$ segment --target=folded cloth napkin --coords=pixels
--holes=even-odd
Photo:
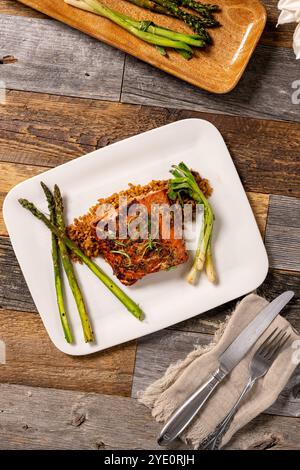
[[[296,59],[300,59],[300,0],[279,0],[278,5],[278,9],[282,11],[279,16],[277,26],[281,24],[292,23],[298,23],[295,30],[293,37],[293,46],[294,52],[296,56]]]
[[[197,448],[216,427],[233,406],[240,394],[249,377],[249,366],[254,353],[271,332],[277,327],[284,329],[292,335],[265,376],[257,381],[252,390],[242,403],[222,442],[222,446],[226,444],[237,431],[274,403],[289,379],[297,365],[295,358],[295,351],[292,347],[293,343],[300,338],[288,322],[283,317],[278,316],[249,352],[224,381],[215,391],[199,414],[181,437],[184,442]],[[218,357],[236,337],[256,316],[268,303],[265,299],[254,294],[250,294],[239,303],[233,313],[218,330],[212,343],[206,346],[195,349],[183,360],[169,367],[162,378],[150,385],[144,392],[140,392],[138,397],[140,402],[152,409],[152,415],[158,422],[165,422],[173,413],[195,390],[201,383],[205,382],[218,366]]]

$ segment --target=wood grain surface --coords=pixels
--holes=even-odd
[[[192,118],[199,118],[208,120],[220,130],[229,149],[246,190],[252,192],[271,194],[278,194],[300,197],[299,147],[300,143],[300,123],[246,118],[242,116],[232,116],[175,109],[139,106],[33,93],[10,91],[7,95],[7,106],[0,107],[0,161],[42,166],[51,168],[96,149],[137,134],[181,119]]]
[[[45,15],[33,9],[22,4],[16,0],[1,0],[0,3],[0,14],[13,14],[17,16],[24,16],[41,18],[45,18]]]
[[[277,0],[262,0],[262,4],[265,6],[267,13],[267,23],[260,42],[264,44],[285,47],[292,47],[292,39],[294,28],[291,24],[282,25],[278,28],[276,27],[278,15]],[[24,16],[41,18],[45,18],[46,16],[36,10],[30,8],[14,0],[0,0],[0,13],[8,14],[12,14],[20,16]]]
[[[90,394],[68,391],[28,387],[2,384],[0,390],[1,425],[0,430],[0,449],[88,449],[93,450],[158,449],[156,441],[157,434],[161,428],[160,424],[155,422],[146,408],[138,403],[136,399],[95,394]],[[228,445],[228,449],[268,449],[273,450],[285,448],[299,448],[300,421],[294,418],[261,415],[236,435]]]
[[[124,54],[86,35],[81,34],[63,24],[46,19],[40,19],[1,15],[0,20],[1,39],[2,43],[1,54],[6,55],[12,55],[17,61],[9,66],[2,65],[1,70],[1,78],[9,89],[29,90],[37,92],[55,93],[60,95],[79,96],[115,101],[119,101],[122,80],[124,60]]]
[[[283,315],[289,320],[296,330],[300,332],[300,273],[289,273],[288,271],[270,270],[263,284],[257,289],[257,293],[270,301],[286,290],[293,290],[295,293],[295,297],[285,308]],[[233,301],[184,322],[172,326],[171,329],[190,332],[197,332],[207,334],[213,334],[220,325],[220,323],[224,321],[227,315],[230,315],[236,305],[236,301]]]
[[[292,97],[293,92],[292,83],[299,79],[298,69],[295,65],[295,57],[292,49],[259,45],[249,63],[247,70],[239,84],[232,92],[222,96],[213,95],[184,83],[177,79],[166,75],[159,70],[139,61],[132,57],[126,57],[124,80],[122,90],[122,102],[155,106],[171,107],[183,109],[193,109],[199,111],[209,110],[214,112],[268,119],[300,121],[300,115],[297,105],[293,104]]]
[[[233,92],[220,96],[210,94],[187,84],[131,57],[127,57],[123,71],[124,59],[122,53],[59,23],[49,20],[41,20],[29,18],[1,15],[0,20],[3,42],[3,55],[12,55],[16,57],[17,63],[1,65],[1,75],[6,83],[7,87],[27,91],[34,91],[104,99],[118,101],[122,90],[122,102],[153,105],[241,115],[269,119],[282,119],[299,121],[299,114],[295,105],[292,101],[292,82],[298,79],[297,68],[294,67],[294,55],[291,49],[267,46],[259,46],[247,69],[247,73]],[[18,26],[24,39],[18,41],[12,22]],[[49,50],[47,41],[56,45],[56,49]],[[259,87],[257,74],[260,70]],[[274,95],[277,101],[274,107]],[[43,30],[47,32],[46,40]],[[124,80],[122,83],[122,73],[124,73]],[[31,49],[30,44],[36,48]]]
[[[6,352],[6,364],[0,365],[0,383],[14,383],[28,385],[111,394],[122,396],[130,396],[135,356],[136,342],[129,343],[110,349],[102,353],[83,357],[68,356],[59,351],[50,340],[39,316],[33,313],[0,310],[0,339],[5,342]]]
[[[251,56],[264,28],[266,20],[265,9],[258,0],[218,0],[222,12],[215,14],[223,26],[211,31],[213,46],[204,51],[195,51],[195,57],[188,62],[177,53],[169,50],[167,58],[162,56],[150,45],[138,39],[106,19],[81,10],[76,11],[61,0],[20,0],[21,2],[69,25],[139,58],[194,85],[216,93],[225,93],[234,88],[241,76]],[[125,2],[121,3],[117,0],[103,0],[104,4],[131,17],[144,20],[146,14],[148,19],[167,28],[191,32],[179,20],[162,15],[157,15]]]
[[[266,234],[266,245],[269,255],[270,266],[280,269],[287,269],[295,271],[300,271],[300,199],[296,198],[282,197],[272,195],[271,200],[269,214],[268,226]]]

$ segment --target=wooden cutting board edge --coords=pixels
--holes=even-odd
[[[50,12],[46,5],[40,5],[38,0],[16,0],[21,3],[65,24],[109,45],[135,57],[145,62],[195,86],[202,89],[215,94],[227,94],[235,88],[242,76],[257,45],[264,29],[267,19],[267,14],[264,6],[260,1],[256,2],[261,11],[261,21],[260,28],[256,35],[254,40],[245,55],[243,63],[236,74],[232,74],[233,79],[228,81],[224,80],[218,89],[214,83],[209,84],[205,81],[201,81],[201,76],[195,79],[191,76],[177,70],[173,67],[171,63],[160,61],[142,53],[137,52],[134,46],[129,42],[124,41],[124,44],[118,42],[118,44],[111,39],[100,34],[96,34],[89,29],[89,25],[85,26],[85,24],[72,19],[59,12],[54,8]],[[62,3],[63,12],[69,5]],[[88,12],[79,11],[85,15],[90,15]],[[120,28],[117,25],[111,25],[118,29]]]

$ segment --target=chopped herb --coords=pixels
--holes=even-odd
[[[125,251],[117,250],[111,250],[111,253],[113,253],[121,255],[127,258],[129,262],[129,264],[130,266],[132,262],[130,256]]]

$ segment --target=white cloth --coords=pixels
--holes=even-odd
[[[282,11],[279,16],[277,26],[282,24],[291,23],[298,23],[295,30],[293,37],[293,47],[296,59],[300,59],[300,0],[279,0],[278,5],[278,9]]]

